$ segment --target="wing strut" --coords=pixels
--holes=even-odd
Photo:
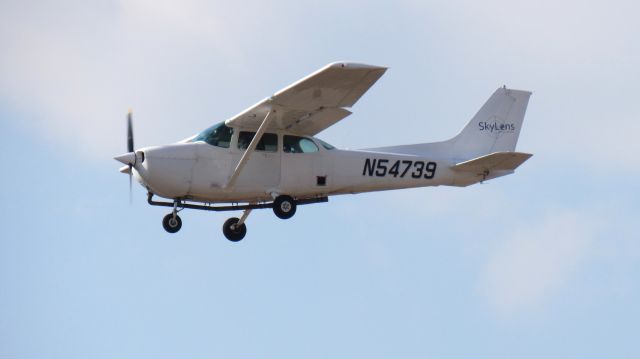
[[[246,164],[250,158],[262,136],[266,130],[276,111],[272,108],[267,114],[261,124],[249,145],[242,156],[235,169],[224,188],[228,190],[232,188],[237,178]]]

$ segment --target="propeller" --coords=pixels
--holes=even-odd
[[[127,117],[127,148],[128,152],[133,152],[134,150],[134,143],[132,125],[132,111],[133,110],[129,109]]]
[[[136,163],[137,159],[136,153],[134,151],[134,144],[132,124],[132,112],[130,108],[127,117],[127,153],[121,155],[114,158],[116,160],[126,165],[126,167],[121,168],[120,172],[128,173],[129,177],[129,194],[130,202],[132,202],[132,182],[133,168]]]
[[[132,125],[132,111],[130,108],[127,115],[127,153],[134,153],[134,143]],[[132,203],[132,173],[133,165],[130,161],[128,165],[129,167],[129,202]]]

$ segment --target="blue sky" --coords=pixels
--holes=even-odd
[[[638,5],[631,1],[375,1],[275,2],[171,1],[8,1],[0,3],[0,119],[4,229],[0,239],[0,358],[153,358],[444,357],[538,358],[543,357],[638,358],[640,250],[639,132],[640,54]],[[293,220],[281,221],[269,211],[255,211],[248,220],[248,236],[238,245],[227,242],[219,232],[226,215],[183,211],[183,228],[176,236],[165,233],[160,223],[165,210],[145,205],[144,189],[135,187],[133,205],[128,204],[128,184],[112,157],[125,151],[125,114],[133,106],[137,147],[176,141],[231,116],[328,62],[350,60],[389,66],[390,70],[353,109],[354,115],[319,136],[338,147],[357,148],[441,140],[454,136],[499,85],[533,91],[518,149],[535,155],[513,175],[468,188],[430,188],[336,197],[327,204],[301,207]]]

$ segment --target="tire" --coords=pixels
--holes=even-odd
[[[169,233],[174,233],[178,232],[181,228],[182,224],[181,218],[177,215],[175,217],[175,221],[172,212],[164,217],[162,222],[163,226],[164,229]]]
[[[273,210],[275,214],[278,218],[284,219],[288,219],[292,217],[296,212],[297,205],[295,201],[292,197],[285,195],[280,195],[274,200],[273,205]]]
[[[233,217],[226,220],[223,226],[223,234],[228,240],[233,242],[237,242],[241,240],[245,237],[247,230],[246,226],[244,223],[237,228],[232,228],[235,224],[239,222],[238,218]]]

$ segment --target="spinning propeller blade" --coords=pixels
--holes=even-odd
[[[132,129],[132,111],[130,108],[127,117],[127,152],[133,152],[134,150],[133,130]]]
[[[127,151],[130,153],[134,152],[134,143],[132,125],[132,111],[130,108],[127,117]],[[129,162],[129,199],[130,205],[132,202],[132,169],[133,165]]]

